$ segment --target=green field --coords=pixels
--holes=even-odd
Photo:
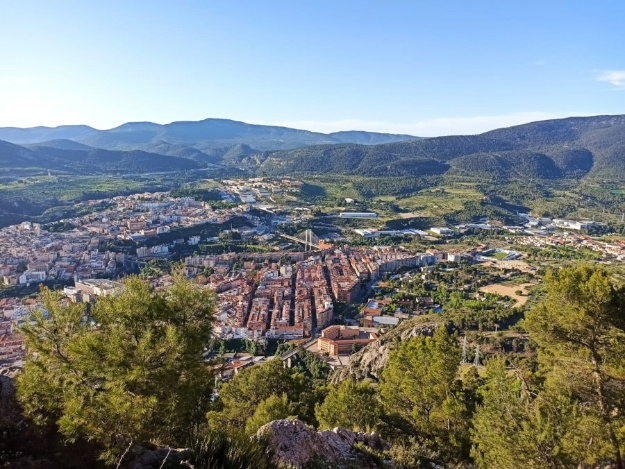
[[[320,177],[309,178],[302,180],[306,184],[302,189],[300,196],[304,198],[318,198],[330,200],[343,200],[346,198],[351,198],[357,200],[364,200],[363,195],[354,186],[355,178],[342,176],[318,176]]]
[[[462,183],[455,187],[449,186],[442,186],[422,190],[415,194],[406,197],[398,196],[380,196],[375,199],[395,203],[402,209],[411,212],[416,216],[429,217],[439,217],[452,212],[462,210],[466,201],[480,201],[484,196],[476,189],[475,184]]]
[[[501,260],[505,259],[508,255],[507,253],[503,252],[496,252],[491,256],[496,259]]]

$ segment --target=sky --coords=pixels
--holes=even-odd
[[[327,132],[342,130],[364,130],[427,136],[475,133],[532,121],[571,116],[625,113],[625,4],[622,0],[456,1],[280,0],[247,0],[227,1],[189,0],[77,1],[22,0],[0,2],[0,126],[28,127],[85,124],[104,130],[132,121],[167,122],[219,118]]]

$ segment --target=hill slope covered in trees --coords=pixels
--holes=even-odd
[[[3,168],[41,168],[81,174],[104,174],[113,172],[132,173],[162,172],[187,170],[201,168],[201,164],[191,159],[137,150],[127,151],[116,151],[85,147],[85,149],[74,149],[60,148],[58,143],[51,143],[58,146],[37,146],[33,145],[28,148],[0,141],[0,162]]]
[[[558,179],[581,178],[587,176],[605,179],[619,179],[625,177],[625,116],[595,116],[537,122],[488,132],[480,135],[452,136],[420,139],[407,136],[354,131],[323,134],[281,127],[253,125],[221,119],[209,119],[197,122],[176,122],[165,125],[149,123],[129,123],[108,131],[100,131],[81,126],[24,129],[0,128],[0,161],[4,162],[4,168],[42,168],[84,173],[176,171],[200,168],[212,164],[245,171],[249,174],[272,176],[326,174],[396,177],[447,175],[502,181],[515,178]],[[26,147],[17,145],[15,141],[27,141]],[[3,137],[12,139],[14,143],[2,142]]]
[[[480,135],[439,137],[413,141],[367,146],[350,144],[315,146],[265,154],[262,162],[257,169],[258,174],[277,175],[311,173],[337,173],[373,176],[380,175],[422,175],[450,173],[469,176],[510,177],[523,177],[551,179],[590,176],[613,178],[625,172],[625,116],[596,116],[545,121],[491,131]]]

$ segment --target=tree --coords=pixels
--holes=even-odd
[[[619,469],[624,469],[621,447],[625,442],[621,429],[625,426],[625,403],[623,397],[625,359],[625,289],[613,287],[609,274],[604,268],[585,265],[548,271],[544,279],[544,284],[547,294],[545,300],[528,314],[523,324],[529,333],[532,340],[538,344],[541,369],[549,382],[562,393],[569,393],[582,409],[586,418],[598,417],[602,423],[601,428],[595,434],[587,433],[586,444],[594,443],[595,447],[602,441],[611,448],[611,457]]]
[[[448,305],[453,308],[457,308],[461,307],[464,301],[464,296],[462,292],[458,291],[453,291],[455,292],[452,292],[449,298]]]
[[[474,444],[471,453],[478,466],[485,468],[495,467],[503,469],[520,467],[537,468],[587,467],[596,465],[607,457],[605,441],[591,437],[602,433],[600,418],[584,411],[573,398],[548,382],[539,383],[527,376],[525,371],[516,369],[508,370],[504,358],[488,361],[486,384],[479,389],[484,404],[478,407],[473,420],[472,440]]]
[[[380,393],[385,412],[395,422],[394,426],[402,432],[417,436],[431,445],[434,451],[445,449],[447,453],[457,452],[455,456],[461,458],[468,455],[468,421],[467,408],[461,383],[456,379],[461,357],[460,347],[456,338],[448,334],[446,327],[442,326],[438,328],[433,337],[415,337],[401,344],[400,348],[391,354],[387,368],[383,371],[380,386]]]
[[[252,417],[247,420],[245,428],[246,433],[251,435],[255,434],[260,427],[269,422],[280,419],[285,419],[294,415],[295,413],[295,405],[289,402],[289,398],[285,393],[280,397],[273,395],[262,401],[258,406]]]
[[[379,418],[381,409],[375,390],[368,381],[356,383],[350,378],[337,385],[331,385],[330,390],[323,403],[316,406],[315,413],[321,429],[330,429],[336,427],[348,428],[354,431],[372,431],[375,427]]]
[[[18,397],[26,414],[40,423],[56,422],[60,431],[70,441],[82,438],[95,442],[103,448],[102,458],[109,462],[117,458],[122,451],[136,442],[166,442],[170,444],[183,444],[198,431],[208,406],[213,382],[212,374],[203,363],[202,351],[210,336],[214,307],[214,293],[200,289],[177,272],[174,276],[174,285],[166,291],[154,291],[137,277],[130,277],[124,283],[124,291],[117,295],[99,298],[87,317],[83,304],[62,304],[57,293],[42,289],[45,311],[34,311],[30,322],[23,327],[29,355],[24,371],[17,380]]]
[[[522,382],[506,370],[506,364],[503,358],[488,361],[486,367],[486,384],[479,389],[484,404],[478,407],[473,419],[473,428],[472,432],[474,447],[470,453],[480,468],[496,467],[502,469],[520,467],[539,467],[534,464],[534,455],[533,438],[528,438],[527,428],[530,415],[529,396],[527,392],[522,393]]]
[[[438,303],[442,305],[448,301],[449,297],[449,293],[448,289],[445,284],[441,283],[440,283],[432,296]]]
[[[246,340],[245,343],[245,348],[246,352],[252,355],[256,355],[257,349],[258,347],[256,341],[252,340]]]
[[[244,430],[248,419],[252,418],[261,403],[272,396],[288,396],[291,403],[295,403],[294,414],[299,418],[311,424],[315,424],[314,411],[315,404],[320,398],[310,379],[301,373],[294,373],[283,365],[282,360],[275,359],[266,364],[245,369],[221,387],[218,400],[214,404],[212,409],[207,415],[209,427],[218,430],[225,428]]]
[[[294,363],[292,369],[305,375],[315,380],[326,380],[331,370],[329,365],[315,354],[301,347],[298,347],[298,352],[292,359]]]

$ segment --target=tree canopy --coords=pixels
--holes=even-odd
[[[380,387],[380,395],[388,421],[402,433],[410,435],[417,435],[425,445],[429,446],[428,455],[434,455],[442,450],[457,457],[468,451],[468,420],[467,409],[461,384],[457,380],[461,354],[457,338],[450,335],[445,327],[439,327],[433,337],[415,337],[401,344],[398,350],[391,354],[387,368],[383,372]]]
[[[624,441],[621,430],[625,424],[625,403],[622,396],[625,386],[625,289],[614,285],[608,273],[604,268],[585,265],[551,271],[545,276],[544,283],[547,293],[545,301],[528,313],[524,325],[540,349],[539,361],[545,377],[563,392],[568,392],[586,414],[598,417],[603,422],[603,430],[587,436],[597,441],[602,438],[611,448],[611,455],[619,469],[625,468],[622,455]]]
[[[545,300],[529,312],[523,324],[532,339],[539,347],[538,366],[534,371],[516,368],[506,369],[504,360],[493,361],[487,365],[487,382],[481,389],[483,405],[479,406],[473,420],[473,457],[480,467],[512,468],[517,467],[587,467],[610,461],[619,469],[623,468],[622,453],[625,440],[623,436],[625,404],[623,399],[625,356],[624,288],[615,286],[607,271],[603,267],[580,265],[574,267],[548,271],[544,279],[546,294]]]
[[[284,395],[288,396],[290,406],[286,416],[295,416],[304,421],[311,424],[316,424],[314,409],[315,403],[323,396],[321,389],[314,387],[311,379],[305,375],[284,367],[281,359],[274,359],[268,363],[248,368],[240,372],[230,381],[221,386],[218,398],[207,415],[209,427],[215,430],[222,428],[230,428],[237,431],[243,431],[246,427],[251,428],[258,423],[261,415],[275,414],[275,409],[283,409],[287,407],[278,405],[282,401],[268,400],[269,398],[282,399]],[[266,412],[256,414],[262,406]],[[247,424],[253,416],[255,424]]]
[[[369,382],[355,382],[351,379],[347,379],[336,386],[332,386],[322,405],[316,406],[316,416],[321,428],[330,429],[337,427],[341,427],[356,431],[372,431],[377,425],[381,410],[376,391]]]
[[[213,373],[201,357],[209,341],[215,296],[176,273],[173,287],[156,292],[138,278],[128,278],[121,294],[99,299],[91,309],[81,304],[63,303],[57,294],[43,289],[45,310],[35,311],[31,322],[23,327],[30,354],[24,373],[18,379],[19,399],[27,415],[39,422],[52,422],[68,440],[88,440],[100,447],[105,461],[114,462],[135,442],[190,446],[200,467],[270,467],[265,444],[250,438],[262,425],[276,419],[297,418],[318,429],[341,427],[359,431],[376,431],[394,447],[381,458],[390,456],[397,467],[422,467],[435,464],[489,468],[554,468],[607,466],[623,469],[622,456],[625,445],[625,291],[604,267],[581,265],[549,271],[544,278],[545,296],[526,315],[515,335],[529,344],[524,354],[506,355],[504,348],[485,349],[485,368],[461,363],[460,343],[451,323],[437,328],[433,335],[390,341],[389,359],[378,381],[347,379],[331,385],[326,382],[328,366],[313,354],[300,349],[293,368],[286,368],[280,358],[242,370],[214,392]],[[439,293],[464,308],[468,300],[442,289]]]
[[[31,322],[23,327],[30,358],[17,382],[18,397],[26,413],[39,422],[56,422],[60,431],[70,441],[80,438],[96,442],[103,450],[102,457],[109,461],[117,457],[124,448],[136,443],[152,441],[182,444],[196,432],[202,422],[209,403],[213,382],[212,373],[202,361],[203,346],[209,339],[215,302],[213,292],[201,289],[176,273],[173,286],[165,291],[155,291],[137,277],[130,277],[123,283],[123,293],[99,298],[90,310],[83,304],[63,303],[57,293],[44,289],[42,293],[45,310],[34,311]]]

